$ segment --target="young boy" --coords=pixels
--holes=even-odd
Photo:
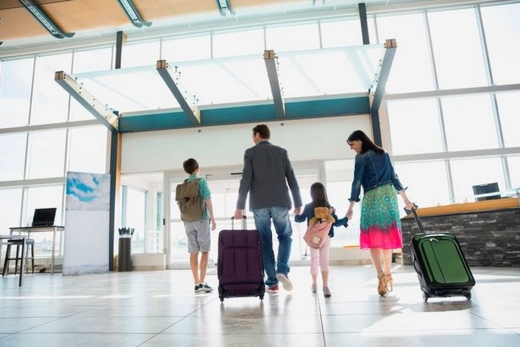
[[[212,230],[216,230],[216,224],[212,207],[211,194],[207,180],[203,178],[198,177],[200,170],[198,163],[195,159],[190,158],[183,162],[184,171],[189,174],[187,182],[198,180],[198,187],[204,206],[204,211],[201,219],[193,221],[185,221],[184,224],[188,242],[188,251],[190,254],[190,263],[195,285],[195,293],[208,293],[214,290],[209,285],[205,283],[205,279],[211,242],[210,225]],[[201,255],[199,263],[199,252]]]

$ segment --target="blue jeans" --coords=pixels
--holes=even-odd
[[[276,277],[277,272],[286,275],[291,271],[288,263],[290,258],[292,239],[292,227],[289,216],[289,209],[285,207],[271,207],[253,210],[255,224],[261,235],[264,270],[267,276],[266,285],[271,286],[278,284]],[[277,261],[275,260],[272,240],[271,219],[273,223],[279,243]]]

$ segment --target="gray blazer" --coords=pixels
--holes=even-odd
[[[291,199],[289,195],[289,188],[296,207],[302,207],[302,201],[299,186],[286,150],[265,140],[246,150],[244,156],[244,166],[240,183],[237,204],[237,209],[244,210],[247,196],[249,192],[249,204],[250,210],[263,208],[278,207],[284,207],[291,208]]]

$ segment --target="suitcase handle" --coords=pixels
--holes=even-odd
[[[421,233],[426,233],[426,232],[423,225],[421,220],[418,215],[416,211],[418,207],[418,205],[414,203],[413,204],[413,208],[411,209],[409,209],[405,207],[404,208],[405,213],[408,215],[411,213],[412,213],[417,224]]]
[[[245,215],[243,215],[242,222],[242,226],[243,230],[247,230],[247,216]],[[231,222],[232,230],[234,230],[234,224],[235,218],[233,215],[231,218],[232,224]]]
[[[415,219],[421,233],[426,233],[423,225],[421,220],[418,215],[416,211],[416,207],[414,207],[411,211],[414,216]]]

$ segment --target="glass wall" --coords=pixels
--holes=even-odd
[[[65,179],[67,171],[75,171],[95,173],[106,173],[108,132],[104,126],[98,125],[93,116],[77,103],[72,102],[67,92],[54,81],[54,75],[56,71],[72,69],[73,57],[77,58],[75,68],[86,70],[89,63],[93,67],[110,67],[110,54],[100,54],[101,50],[84,51],[75,55],[73,50],[51,54],[36,54],[29,57],[1,61],[0,86],[0,205],[4,214],[0,221],[0,229],[4,233],[9,233],[9,227],[31,225],[35,208],[57,207],[55,224],[63,226],[64,216]],[[37,258],[50,256],[52,235],[45,233],[34,233]],[[74,123],[78,120],[91,120],[90,125]],[[57,248],[60,256],[63,249]],[[108,63],[101,63],[108,59]]]
[[[388,84],[386,105],[389,127],[388,131],[396,168],[404,184],[410,187],[409,196],[422,206],[432,206],[456,202],[475,201],[472,190],[472,185],[497,182],[503,195],[518,187],[518,183],[513,174],[520,170],[516,159],[507,155],[511,148],[518,148],[520,143],[520,123],[513,103],[519,92],[498,89],[498,86],[520,82],[519,70],[511,59],[519,56],[519,28],[513,19],[520,16],[520,3],[506,4],[472,5],[466,8],[425,10],[409,14],[391,14],[376,17],[379,40],[394,36],[397,40],[398,47]]]

